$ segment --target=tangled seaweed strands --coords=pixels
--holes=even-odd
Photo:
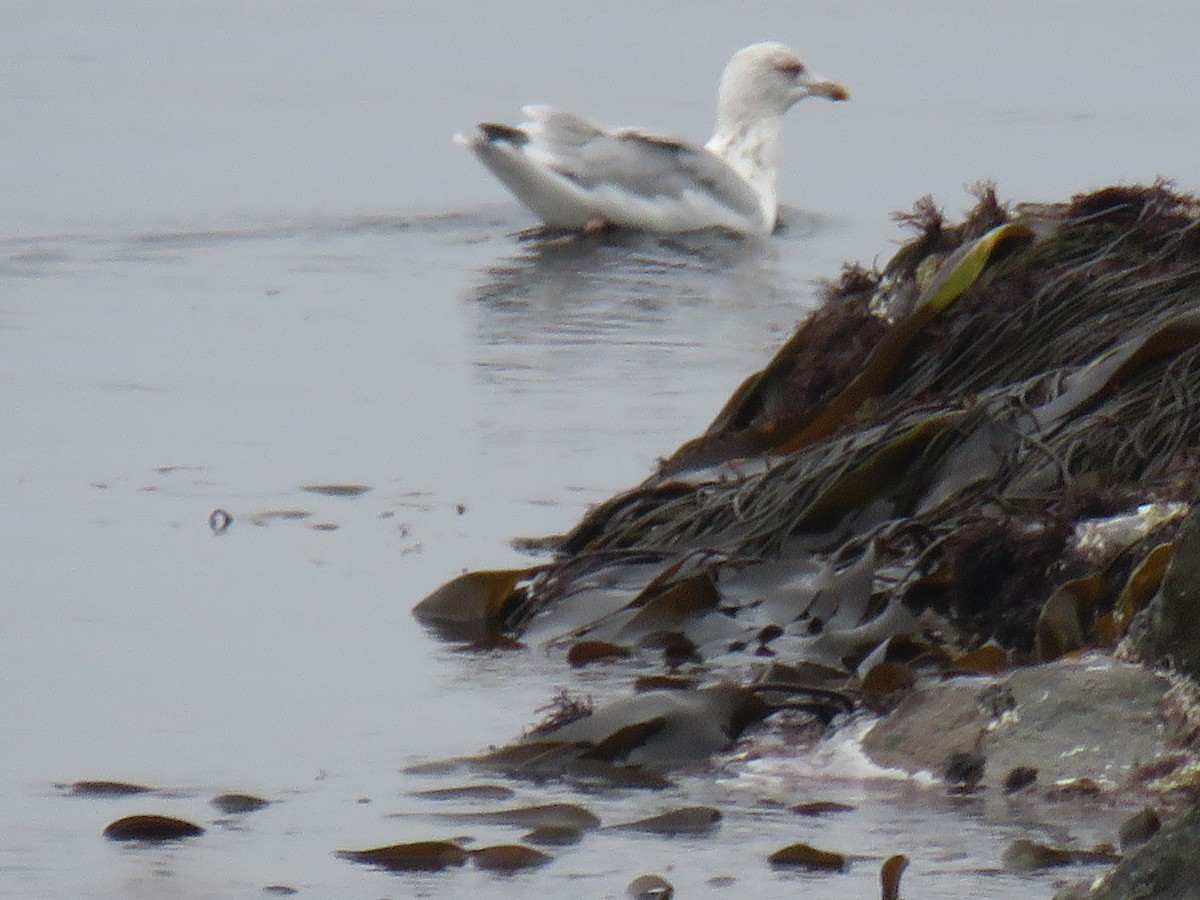
[[[1157,185],[1130,224],[1118,226],[1106,220],[1104,213],[1090,213],[1078,219],[1066,218],[1052,233],[1035,242],[1027,253],[1012,256],[972,289],[974,295],[959,302],[938,350],[915,358],[911,372],[889,392],[890,404],[901,404],[923,394],[974,393],[1027,378],[1050,369],[1083,364],[1135,332],[1150,328],[1164,316],[1196,302],[1200,285],[1200,224],[1194,208]],[[1017,281],[1016,305],[989,311],[998,292],[1004,301],[1005,281]],[[1025,278],[1040,284],[1029,296],[1020,289]],[[1156,245],[1143,234],[1168,232]],[[1050,218],[1053,210],[1040,207],[1037,218]],[[1059,207],[1058,214],[1069,216],[1069,210]]]
[[[778,456],[727,462],[699,471],[669,469],[594,511],[565,539],[556,570],[530,592],[534,607],[571,593],[593,573],[625,557],[669,568],[688,554],[708,550],[710,572],[792,552],[844,551],[883,536],[875,585],[899,593],[904,579],[885,579],[884,571],[922,571],[935,566],[938,544],[956,529],[1052,493],[1082,475],[1095,475],[1134,487],[1167,471],[1176,455],[1200,442],[1200,373],[1194,336],[1172,346],[1053,420],[1038,414],[1069,390],[1071,376],[1200,309],[1200,202],[1159,185],[1108,189],[1060,205],[1021,208],[1016,215],[1033,239],[1013,244],[918,333],[897,367],[863,403],[833,427]],[[885,277],[853,272],[829,302],[863,302],[865,292],[885,295],[934,265],[951,266],[954,251],[1010,218],[988,190],[965,224],[946,229],[929,202],[911,217],[925,232],[897,253]],[[973,458],[964,447],[989,428],[997,437],[996,460]],[[735,433],[763,420],[752,404],[717,420]],[[889,471],[871,474],[872,485],[844,485],[881,458]],[[975,481],[943,475],[965,460],[980,467]],[[800,545],[788,541],[804,531],[814,538]],[[886,454],[909,441],[904,453]],[[873,298],[871,309],[887,309]]]
[[[1050,452],[1061,460],[1067,477],[1075,477],[1087,472],[1102,472],[1111,479],[1122,481],[1153,479],[1161,474],[1180,449],[1200,440],[1200,421],[1195,400],[1200,388],[1200,350],[1192,349],[1174,358],[1149,367],[1125,389],[1083,416],[1069,419],[1045,442]],[[1032,474],[1028,466],[1012,480]]]
[[[885,429],[876,427],[865,434],[856,434],[817,444],[791,455],[767,471],[698,485],[695,489],[651,509],[629,507],[610,517],[592,546],[599,548],[674,548],[676,552],[690,546],[720,546],[737,558],[757,558],[777,553],[797,521],[818,497],[871,453]]]

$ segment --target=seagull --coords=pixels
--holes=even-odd
[[[793,51],[779,43],[757,43],[736,52],[725,67],[719,83],[715,134],[704,146],[633,129],[607,130],[575,115],[541,104],[522,109],[528,120],[515,126],[484,122],[471,135],[455,135],[455,141],[469,149],[531,211],[548,226],[559,229],[592,231],[613,226],[665,233],[721,228],[740,234],[767,235],[776,228],[778,209],[777,186],[784,114],[800,99],[814,95],[837,101],[849,99],[848,90],[838,82],[816,77]]]

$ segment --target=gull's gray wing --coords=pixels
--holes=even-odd
[[[544,106],[533,106],[523,110],[531,121],[520,124],[520,130],[527,138],[524,153],[588,191],[609,187],[646,199],[661,197],[683,199],[687,192],[699,192],[750,221],[760,214],[760,201],[753,188],[722,159],[704,147],[680,140],[655,136],[631,129],[607,131],[577,116]]]

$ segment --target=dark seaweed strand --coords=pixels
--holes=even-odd
[[[1066,422],[1048,439],[1048,443],[1064,456],[1070,476],[1098,470],[1126,482],[1159,476],[1180,449],[1200,438],[1200,422],[1196,400],[1200,392],[1200,348],[1193,348],[1167,361],[1151,366],[1129,385],[1094,410]]]

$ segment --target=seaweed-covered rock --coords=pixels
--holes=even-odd
[[[624,666],[695,667],[761,693],[765,712],[796,704],[771,673],[786,665],[804,673],[787,684],[823,723],[841,706],[814,702],[818,696],[860,698],[873,710],[891,705],[925,673],[956,674],[988,646],[1015,666],[1118,645],[1143,602],[1156,592],[1183,514],[1200,496],[1200,309],[1200,200],[1160,184],[1106,188],[1059,204],[1005,207],[986,185],[964,222],[952,226],[927,199],[905,221],[920,232],[879,272],[851,265],[772,360],[737,390],[704,433],[678,449],[643,483],[595,508],[557,544],[555,558],[527,569],[464,574],[421,601],[416,614],[454,640],[503,635],[581,659],[596,648],[618,648]],[[1200,646],[1180,611],[1193,593],[1185,545],[1144,646],[1151,656],[1200,672]],[[605,762],[626,762],[648,741],[654,721],[599,744]],[[706,746],[715,747],[738,730],[722,728]],[[596,724],[564,728],[561,741]]]

